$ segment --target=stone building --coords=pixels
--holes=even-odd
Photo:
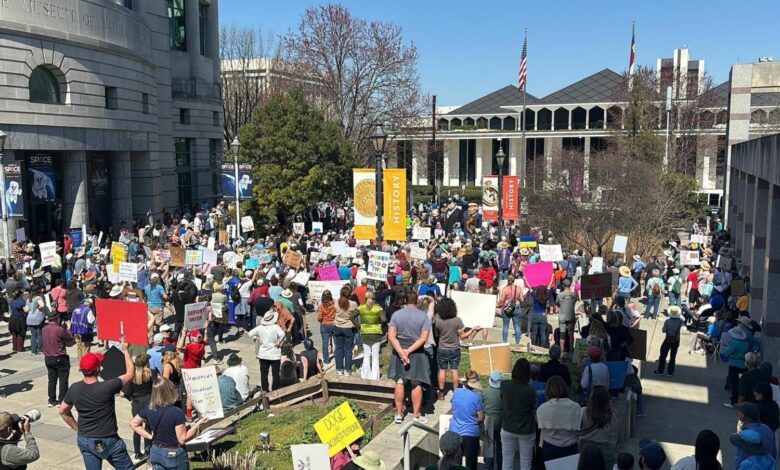
[[[23,226],[32,240],[44,240],[81,225],[106,227],[132,224],[132,217],[200,203],[213,198],[219,191],[216,170],[222,157],[222,104],[219,83],[219,39],[218,0],[0,0],[0,129],[8,134],[4,157],[5,164],[15,164],[20,169],[23,209],[11,225]]]

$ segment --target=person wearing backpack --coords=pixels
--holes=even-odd
[[[669,305],[672,306],[672,305],[680,307],[681,305],[682,280],[680,276],[680,270],[677,268],[672,268],[672,276],[669,277],[667,281],[668,293]]]
[[[660,375],[664,375],[665,368],[668,376],[673,376],[675,367],[677,353],[680,342],[680,338],[683,322],[681,318],[681,309],[677,306],[672,306],[668,309],[670,317],[664,323],[662,331],[666,335],[660,349],[658,365],[653,374]],[[668,369],[666,367],[667,356],[669,356]]]
[[[647,319],[652,316],[653,320],[657,319],[660,303],[665,287],[664,282],[660,277],[660,272],[658,269],[654,269],[651,273],[651,278],[647,283],[646,289],[647,299],[646,309],[644,314],[644,318]]]

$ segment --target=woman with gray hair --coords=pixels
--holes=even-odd
[[[440,437],[440,450],[442,455],[437,464],[430,465],[424,470],[457,470],[466,468],[461,465],[462,459],[462,438],[456,433],[451,431],[447,431]]]

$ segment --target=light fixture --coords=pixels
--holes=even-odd
[[[237,137],[235,137],[230,145],[234,157],[237,157],[239,150],[241,145]]]
[[[502,149],[501,142],[498,151],[496,155],[496,160],[499,167],[503,167],[505,160],[506,156]]]
[[[382,123],[377,123],[370,137],[376,153],[380,153],[384,152],[387,139],[387,134],[384,132]]]

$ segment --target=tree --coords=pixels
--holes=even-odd
[[[250,122],[239,131],[241,144],[240,161],[252,162],[254,170],[254,206],[261,219],[261,224],[287,224],[294,215],[300,214],[317,202],[334,199],[343,201],[351,191],[350,171],[354,166],[354,154],[351,144],[343,139],[337,125],[325,119],[322,112],[312,107],[300,89],[295,89],[287,93],[274,95],[255,114]]]
[[[392,129],[410,128],[427,110],[427,99],[422,92],[416,67],[418,55],[415,46],[404,42],[401,28],[389,22],[368,21],[356,18],[342,5],[330,5],[307,8],[297,29],[289,33],[282,41],[288,62],[296,68],[297,74],[315,82],[316,103],[320,103],[328,117],[338,123],[342,137],[354,144],[359,154],[367,157],[373,154],[368,138],[375,122],[382,122]],[[360,163],[368,163],[366,158]]]

